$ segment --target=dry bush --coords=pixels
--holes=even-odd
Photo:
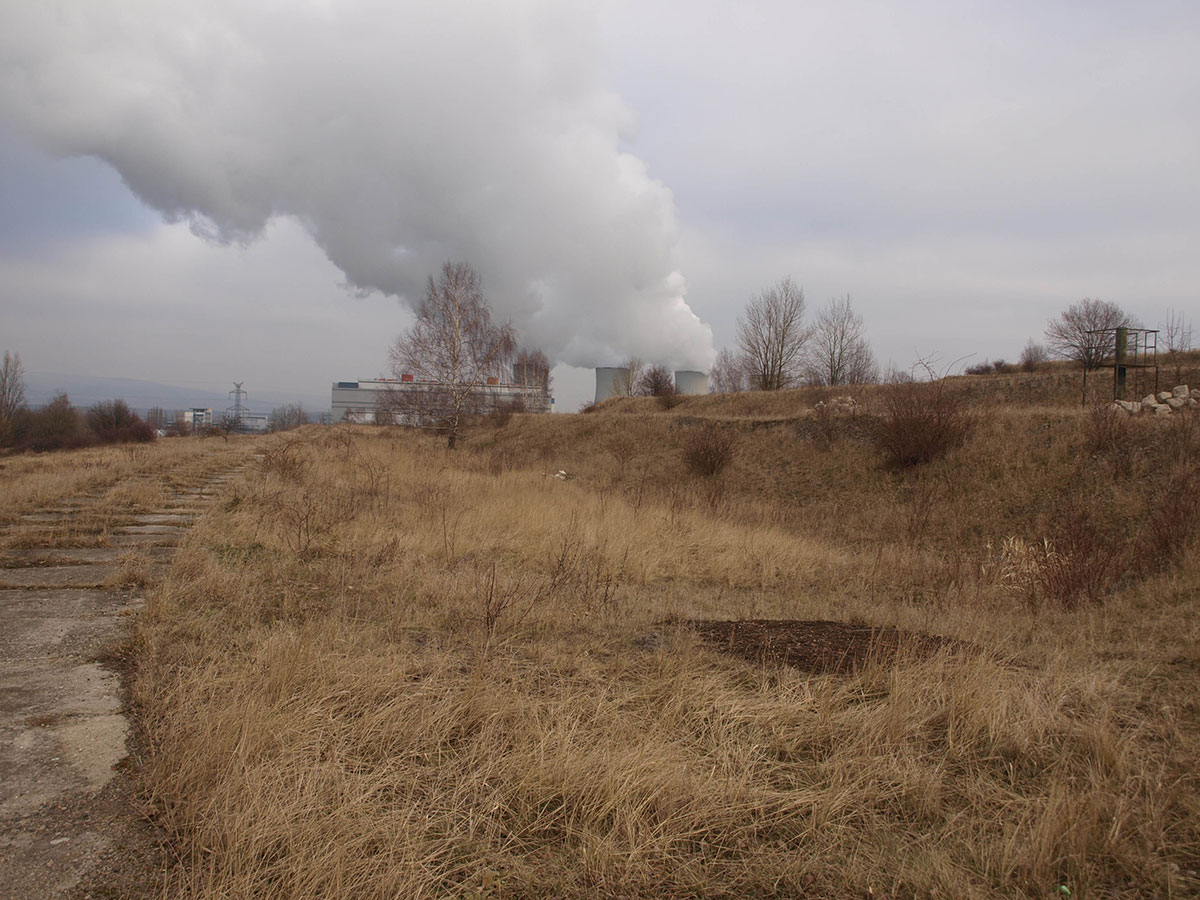
[[[1190,553],[1200,533],[1200,473],[1194,459],[1190,462],[1177,464],[1173,470],[1160,478],[1153,488],[1137,545],[1140,571],[1149,572],[1167,568],[1178,563]]]
[[[877,426],[875,440],[890,465],[902,468],[931,462],[963,447],[977,424],[977,415],[943,377],[924,382],[899,382],[888,385],[881,397],[883,413]]]
[[[713,423],[689,426],[680,441],[684,463],[690,472],[701,477],[713,477],[720,474],[733,459],[739,439],[739,433],[734,428]]]
[[[666,410],[674,409],[684,401],[685,396],[679,392],[672,386],[670,389],[654,395],[657,403],[661,409]]]
[[[308,467],[306,451],[310,446],[310,442],[301,438],[285,438],[268,445],[261,450],[258,461],[258,468],[265,474],[277,476],[288,481],[297,482],[302,480]]]
[[[1070,496],[1062,502],[1053,519],[1049,544],[1051,550],[1040,571],[1041,590],[1045,597],[1069,609],[1085,602],[1097,603],[1102,599],[1118,573],[1127,563],[1124,537],[1114,533],[1110,525],[1105,523],[1092,502],[1077,496]]]

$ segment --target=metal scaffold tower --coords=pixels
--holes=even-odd
[[[235,382],[233,390],[229,392],[229,396],[234,399],[234,404],[225,410],[225,422],[227,427],[234,430],[240,429],[248,410],[243,401],[248,395],[243,388],[244,382]]]

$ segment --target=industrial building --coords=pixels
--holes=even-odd
[[[397,379],[380,379],[333,382],[331,394],[331,418],[333,422],[346,421],[361,423],[390,422],[394,424],[421,425],[435,422],[447,413],[446,389],[440,382],[415,379],[413,374],[403,374]],[[526,412],[547,413],[552,411],[553,400],[545,386],[518,382],[501,382],[498,377],[488,377],[487,383],[476,388],[464,412],[468,414],[485,414],[506,406],[523,408]]]
[[[595,403],[599,403],[612,397],[627,395],[632,387],[630,371],[627,367],[596,367]],[[692,370],[675,370],[674,375],[674,382],[677,393],[688,395],[707,394],[709,385],[709,376],[703,372]]]

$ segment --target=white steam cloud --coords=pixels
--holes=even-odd
[[[631,112],[603,83],[595,20],[585,7],[560,0],[308,0],[104,0],[34,0],[4,4],[0,14],[0,110],[56,153],[97,156],[112,165],[141,199],[171,219],[187,219],[196,231],[219,241],[252,241],[273,217],[292,216],[303,224],[352,286],[418,300],[426,277],[447,260],[467,260],[479,270],[495,310],[518,326],[525,340],[567,365],[593,365],[632,355],[680,367],[707,368],[712,356],[712,332],[690,309],[672,255],[678,231],[673,195],[636,157],[620,151],[620,138],[631,126]]]

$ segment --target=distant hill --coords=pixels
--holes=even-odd
[[[96,377],[52,372],[26,373],[26,402],[35,407],[47,403],[58,393],[65,391],[74,405],[82,407],[106,400],[122,399],[140,413],[155,406],[170,410],[202,407],[223,410],[232,405],[228,393],[232,383],[224,391],[206,383],[190,387],[137,379]],[[311,414],[328,411],[330,400],[329,394],[253,390],[251,385],[247,385],[248,395],[247,406],[252,413],[268,414],[274,407],[300,402]]]

